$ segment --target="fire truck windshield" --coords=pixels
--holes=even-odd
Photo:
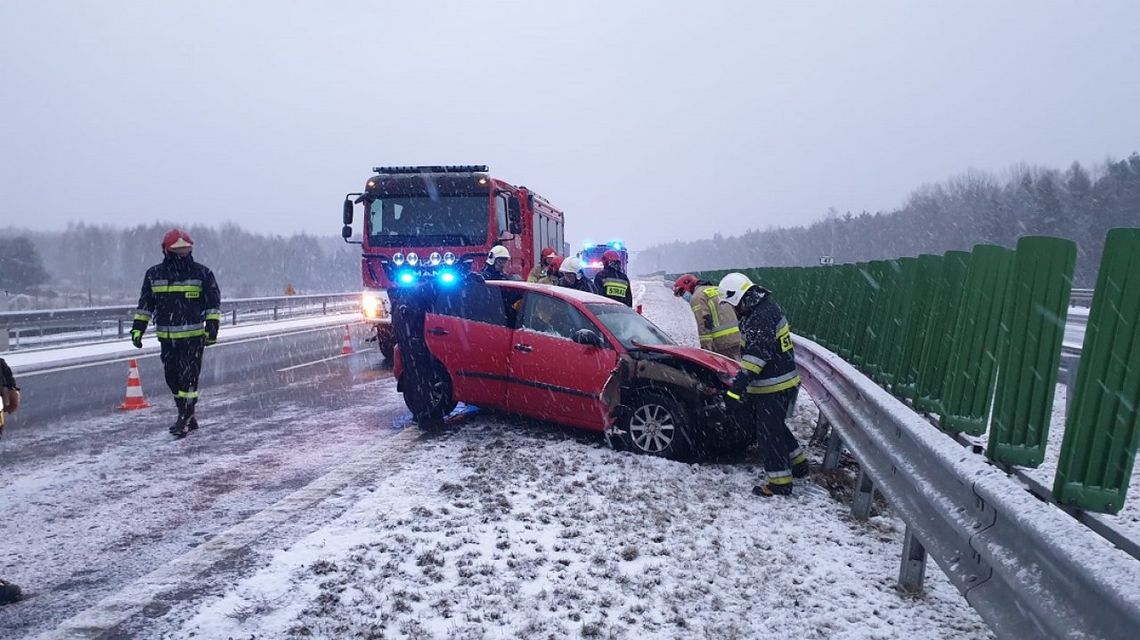
[[[369,205],[367,221],[370,246],[471,246],[486,242],[490,219],[489,200],[485,194],[467,196],[438,196],[434,199],[427,196],[387,196],[372,200]]]

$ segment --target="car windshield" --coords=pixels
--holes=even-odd
[[[608,330],[612,332],[621,344],[628,349],[636,348],[634,342],[644,345],[676,345],[674,341],[660,329],[632,309],[622,304],[604,304],[595,303],[585,305]]]
[[[368,223],[369,245],[374,246],[472,246],[486,242],[490,219],[490,205],[487,195],[466,196],[386,196],[372,200],[368,210]]]

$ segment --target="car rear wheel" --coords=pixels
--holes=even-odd
[[[685,407],[668,391],[644,390],[634,394],[631,402],[625,403],[630,409],[621,426],[621,437],[623,448],[639,453],[680,460],[687,459],[692,450],[691,435],[691,420]]]
[[[408,384],[404,389],[403,394],[405,403],[421,428],[434,429],[441,427],[443,423],[443,418],[451,412],[457,404],[453,397],[450,377],[442,365],[435,363],[427,380],[420,384]]]

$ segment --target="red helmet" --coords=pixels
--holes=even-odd
[[[163,237],[161,245],[164,252],[168,252],[172,249],[189,248],[193,248],[193,241],[188,233],[180,229],[175,228],[168,231]]]
[[[608,264],[610,262],[620,262],[621,260],[620,254],[615,250],[611,249],[605,251],[602,256],[602,260],[604,264]]]
[[[549,271],[552,271],[556,273],[559,271],[565,258],[563,256],[553,255],[549,266]]]
[[[695,276],[691,274],[684,274],[678,278],[675,282],[673,290],[675,296],[680,296],[685,291],[692,293],[697,285],[699,284],[699,279]]]
[[[546,259],[552,256],[556,255],[556,250],[552,247],[546,247],[542,249],[540,256],[540,263],[545,262]]]

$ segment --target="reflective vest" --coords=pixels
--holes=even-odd
[[[761,302],[741,322],[741,329],[744,342],[740,363],[743,370],[749,373],[747,392],[751,394],[768,394],[790,389],[801,383],[795,363],[793,343],[788,322],[781,308],[767,292]]]

